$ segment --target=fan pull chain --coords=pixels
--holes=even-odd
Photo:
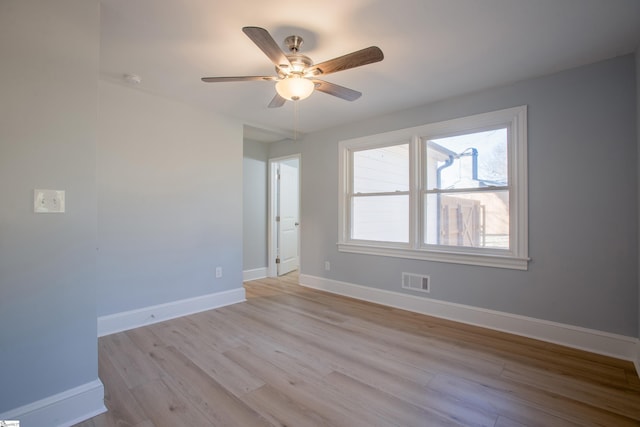
[[[298,100],[293,100],[294,106],[294,141],[297,141],[298,127],[299,114],[298,113]]]

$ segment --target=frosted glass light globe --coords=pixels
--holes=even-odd
[[[281,80],[276,83],[276,92],[282,97],[288,100],[294,100],[292,101],[302,100],[308,97],[313,93],[315,86],[312,81],[302,77],[296,76],[290,76],[282,80]]]

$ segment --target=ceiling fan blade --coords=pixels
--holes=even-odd
[[[201,80],[208,83],[215,82],[226,82],[249,81],[271,81],[276,80],[276,76],[237,76],[233,77],[203,77]]]
[[[282,97],[278,94],[276,93],[274,97],[271,101],[268,106],[268,108],[277,108],[281,107],[285,104],[286,100],[286,99]]]
[[[375,45],[367,48],[338,57],[312,66],[306,70],[306,74],[317,75],[324,75],[377,62],[378,62],[384,59],[383,51]]]
[[[313,81],[316,86],[316,90],[335,96],[348,101],[353,101],[359,98],[362,94],[362,93],[339,85],[321,80],[315,79]]]
[[[287,70],[291,69],[291,64],[288,58],[268,32],[268,31],[262,28],[248,26],[250,27],[243,27],[243,31],[266,55],[278,68]]]

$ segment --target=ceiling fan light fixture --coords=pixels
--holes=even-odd
[[[300,76],[290,76],[277,82],[276,85],[276,92],[282,97],[288,100],[298,101],[308,98],[313,92],[315,88],[315,85],[312,81]]]
[[[208,83],[219,82],[254,81],[275,81],[276,94],[268,105],[268,108],[282,107],[287,100],[295,101],[305,99],[311,95],[315,90],[349,101],[354,101],[362,95],[360,92],[319,79],[318,77],[381,61],[385,58],[379,46],[372,46],[316,64],[307,56],[300,53],[300,47],[303,42],[302,38],[294,35],[286,38],[285,43],[290,53],[285,53],[265,28],[246,26],[242,30],[275,66],[276,76],[246,76],[224,77],[202,77],[201,80]]]

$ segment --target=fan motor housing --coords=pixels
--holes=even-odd
[[[301,73],[307,68],[313,65],[313,61],[307,56],[302,54],[294,53],[295,54],[286,55],[292,65],[292,69],[285,73],[282,68],[276,67],[276,72],[280,77],[284,77],[291,74],[297,73]]]

